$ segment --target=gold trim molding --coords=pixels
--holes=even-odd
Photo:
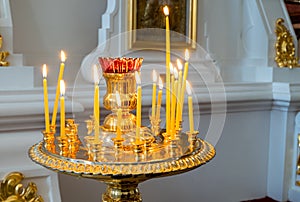
[[[9,62],[7,60],[6,62],[6,58],[9,56],[9,52],[7,51],[0,51],[0,66],[9,66]],[[2,48],[3,40],[3,38],[0,34],[0,49]]]
[[[287,67],[291,69],[293,68],[300,67],[300,66],[299,62],[298,64],[299,58],[295,56],[295,47],[292,35],[291,36],[290,32],[283,23],[284,23],[284,19],[280,18],[278,18],[275,25],[275,33],[277,37],[276,41],[275,48],[276,53],[275,60],[279,68]]]
[[[164,47],[163,43],[159,40],[161,36],[159,35],[164,32],[158,31],[157,36],[155,40],[146,38],[142,40],[138,40],[138,35],[143,35],[143,33],[138,31],[137,24],[137,10],[138,12],[137,4],[138,0],[129,0],[128,3],[127,15],[128,21],[128,26],[127,28],[129,32],[128,42],[128,46],[130,49],[135,48],[151,48]],[[197,33],[197,8],[198,0],[189,0],[191,1],[186,1],[186,5],[187,9],[186,14],[187,22],[186,29],[187,29],[185,34],[183,34],[186,38],[185,40],[179,39],[180,32],[174,38],[174,42],[171,43],[172,47],[176,49],[187,48],[196,49]],[[156,28],[161,29],[158,27],[143,28],[152,30],[151,29]],[[165,5],[164,4],[160,4],[161,8]]]
[[[0,202],[42,202],[44,201],[42,197],[38,195],[37,194],[37,187],[35,183],[31,182],[28,183],[27,187],[23,187],[25,186],[20,182],[24,179],[24,174],[17,172],[12,172],[7,175],[3,180],[0,185]]]

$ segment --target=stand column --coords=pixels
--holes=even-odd
[[[105,202],[115,202],[119,201],[126,202],[142,202],[141,194],[138,188],[138,182],[134,182],[130,181],[125,182],[119,181],[118,183],[116,182],[106,182],[107,186],[106,192],[102,194],[102,201]]]

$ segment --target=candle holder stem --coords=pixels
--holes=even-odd
[[[118,182],[107,182],[107,188],[105,193],[103,193],[102,197],[102,201],[105,202],[116,202],[120,201],[133,202],[142,202],[141,194],[138,188],[138,182],[130,181],[126,182],[120,181],[116,181]]]

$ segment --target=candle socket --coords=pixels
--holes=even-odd
[[[59,137],[61,136],[57,137],[59,149],[59,154],[62,156],[67,157],[69,154],[69,145],[68,138],[66,137]]]
[[[100,141],[95,141],[95,140],[94,136],[87,136],[83,139],[85,139],[88,153],[88,159],[92,161],[101,161],[103,155],[102,148],[102,142]]]
[[[153,135],[155,136],[159,135],[160,131],[160,126],[161,120],[155,117],[151,116],[150,115],[151,130]]]
[[[194,131],[190,132],[192,131],[187,131],[186,133],[188,136],[188,141],[190,142],[190,146],[194,146],[196,141],[197,141],[197,136],[199,133],[199,131]]]
[[[123,142],[126,140],[123,138],[112,138],[112,140],[114,143],[114,147],[118,150],[122,150],[123,148]]]
[[[178,126],[176,126],[176,134],[180,134],[182,131],[183,120],[180,120],[178,124]]]
[[[145,150],[145,141],[137,140],[133,143],[133,151],[136,153],[143,153]]]
[[[175,157],[179,154],[183,152],[182,151],[179,141],[181,140],[177,139],[172,139],[174,140],[170,140],[169,143],[168,148],[167,146],[167,151],[170,155],[171,157]]]
[[[50,125],[50,132],[53,132],[51,133],[56,134],[56,125]]]
[[[74,119],[67,119],[66,122],[65,131],[66,135],[68,138],[69,143],[73,145],[78,144],[80,144],[81,143],[78,137],[78,124],[75,123]]]
[[[54,140],[55,142],[54,134],[55,133],[51,132],[42,131],[43,134],[44,146],[47,150],[53,153],[55,152],[55,147]]]

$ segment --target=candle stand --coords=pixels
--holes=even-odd
[[[51,170],[71,175],[98,180],[107,184],[106,192],[102,196],[102,201],[107,202],[114,202],[118,201],[135,202],[142,201],[141,193],[138,188],[139,183],[143,182],[150,179],[174,175],[186,172],[196,168],[210,161],[215,155],[215,150],[213,146],[207,142],[197,137],[198,131],[188,131],[184,132],[181,128],[174,134],[168,134],[164,129],[160,128],[160,124],[161,120],[150,117],[151,127],[142,126],[136,131],[136,116],[130,113],[136,106],[137,101],[136,90],[136,81],[133,73],[140,70],[142,59],[138,58],[99,58],[107,85],[107,92],[103,99],[104,107],[112,112],[104,120],[104,124],[99,126],[99,137],[94,137],[95,123],[93,118],[86,121],[86,127],[88,130],[88,134],[84,134],[84,138],[79,138],[83,135],[74,120],[71,119],[67,120],[65,128],[66,133],[64,137],[60,137],[60,133],[55,133],[53,127],[50,133],[44,133],[44,140],[30,147],[29,154],[30,158],[35,162]],[[121,116],[122,120],[119,125],[116,113],[117,107],[121,107],[122,112]],[[118,106],[116,102],[116,93],[120,93],[121,106]],[[121,130],[121,137],[117,136],[117,130]]]

